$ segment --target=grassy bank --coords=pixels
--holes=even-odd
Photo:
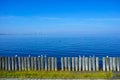
[[[13,72],[15,71],[11,72],[10,70],[10,72],[6,71],[0,71],[0,78],[110,78],[114,75],[113,74],[112,72],[101,72],[103,71],[95,72],[76,72],[62,71],[53,71],[55,72],[51,71],[20,71],[22,72],[17,71]]]

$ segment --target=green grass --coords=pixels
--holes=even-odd
[[[74,72],[70,71],[72,72],[66,71],[9,71],[11,72],[7,71],[0,71],[0,78],[70,78],[68,79],[76,78],[74,79],[83,78],[102,78],[103,79],[108,78],[112,78],[113,77],[113,73],[111,71],[109,72],[101,72],[103,71],[95,72]]]
[[[119,74],[118,72],[116,76],[119,77],[120,77],[120,71]]]

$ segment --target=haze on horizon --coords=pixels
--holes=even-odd
[[[0,34],[33,34],[52,35],[77,35],[120,35],[120,1],[118,0],[29,0],[0,0]]]

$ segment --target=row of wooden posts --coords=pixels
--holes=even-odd
[[[1,55],[0,60],[0,71],[4,71],[2,70],[9,71],[26,71],[33,70],[38,71],[36,70],[41,71],[41,70],[50,71],[59,71],[57,70],[66,71],[97,71],[101,70],[106,71],[120,71],[120,57],[102,57],[102,59],[100,60],[99,57],[93,57],[95,56],[91,57],[92,56],[88,57],[83,56],[81,57],[82,56],[74,57],[61,57],[59,61],[57,57],[49,57],[41,55],[42,56],[34,57],[29,56],[27,57],[20,57],[16,56],[12,57],[2,57]],[[102,66],[100,69],[100,61],[102,62]],[[59,66],[61,67],[58,67]]]

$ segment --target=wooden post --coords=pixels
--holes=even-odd
[[[85,63],[84,62],[85,60],[83,55],[82,60],[82,71],[86,70],[85,69]]]
[[[81,71],[81,56],[79,56],[79,71]]]
[[[85,70],[88,71],[88,59],[89,58],[85,57]]]
[[[34,70],[34,64],[33,57],[31,57],[31,70]]]
[[[72,57],[72,71],[74,71],[74,57]]]
[[[96,57],[96,71],[99,71],[99,59],[100,58]]]
[[[24,61],[24,57],[21,57],[22,69],[23,72],[25,69]]]
[[[91,55],[89,58],[89,71],[91,71]]]
[[[52,70],[51,69],[51,59],[52,58],[48,57],[48,71]]]
[[[85,62],[84,60],[85,64],[85,71],[87,71],[87,61],[86,57],[84,58]]]
[[[57,58],[55,56],[55,71],[57,71]]]
[[[106,68],[108,72],[109,70],[109,59],[107,55],[106,57]]]
[[[93,55],[92,60],[92,66],[94,72],[95,70],[95,60]]]
[[[39,55],[37,59],[38,61],[38,69],[40,72],[40,65],[41,67],[40,62],[40,57]]]
[[[4,70],[4,59],[2,55],[1,60],[1,70]]]
[[[18,68],[20,72],[21,70],[21,57],[18,57]]]
[[[11,57],[12,63],[12,71],[14,71],[14,57]]]
[[[8,71],[11,71],[11,64],[10,66],[11,62],[10,64],[11,61],[9,56],[8,59]]]
[[[24,71],[26,71],[26,57],[23,57],[24,61]]]
[[[103,71],[105,71],[105,57],[103,57],[102,61],[103,59]]]
[[[15,56],[15,71],[19,70],[18,69],[18,58],[16,54]]]
[[[0,70],[2,70],[2,57],[0,55]]]
[[[45,56],[44,60],[45,58],[45,71],[47,71],[47,57]]]
[[[33,57],[33,59],[34,69],[32,69],[36,71],[37,70],[36,67],[37,69],[36,61],[36,57]]]
[[[41,55],[41,70],[44,70],[44,64],[43,55]]]
[[[113,71],[113,65],[112,67],[113,60],[112,62],[112,57],[109,57],[110,61],[110,70]]]
[[[53,56],[51,60],[53,61],[51,61],[52,65],[52,71],[54,71],[54,58]]]
[[[70,61],[70,57],[68,57],[68,70],[71,71]]]
[[[64,71],[64,66],[63,57],[61,57],[61,70]]]
[[[78,57],[75,57],[75,66],[77,72],[78,70]]]
[[[5,67],[4,63],[5,65],[4,57],[2,57],[2,70],[6,69],[3,67]]]
[[[8,60],[7,59],[9,58],[5,57],[5,69],[7,72],[8,68],[8,61],[7,63]]]
[[[30,54],[27,58],[27,70],[30,71]]]
[[[15,55],[14,58],[14,71],[17,71],[18,65],[17,67],[18,64],[17,59],[17,55]]]
[[[114,56],[113,59],[113,71],[116,71],[116,60]]]
[[[1,65],[2,67],[2,62],[1,57],[0,55],[0,70],[2,70]]]
[[[67,57],[64,57],[64,61],[65,67],[65,71],[67,71]]]
[[[116,63],[117,61],[117,71],[120,71],[119,68],[120,63],[119,62],[119,57],[115,58],[117,59]]]

